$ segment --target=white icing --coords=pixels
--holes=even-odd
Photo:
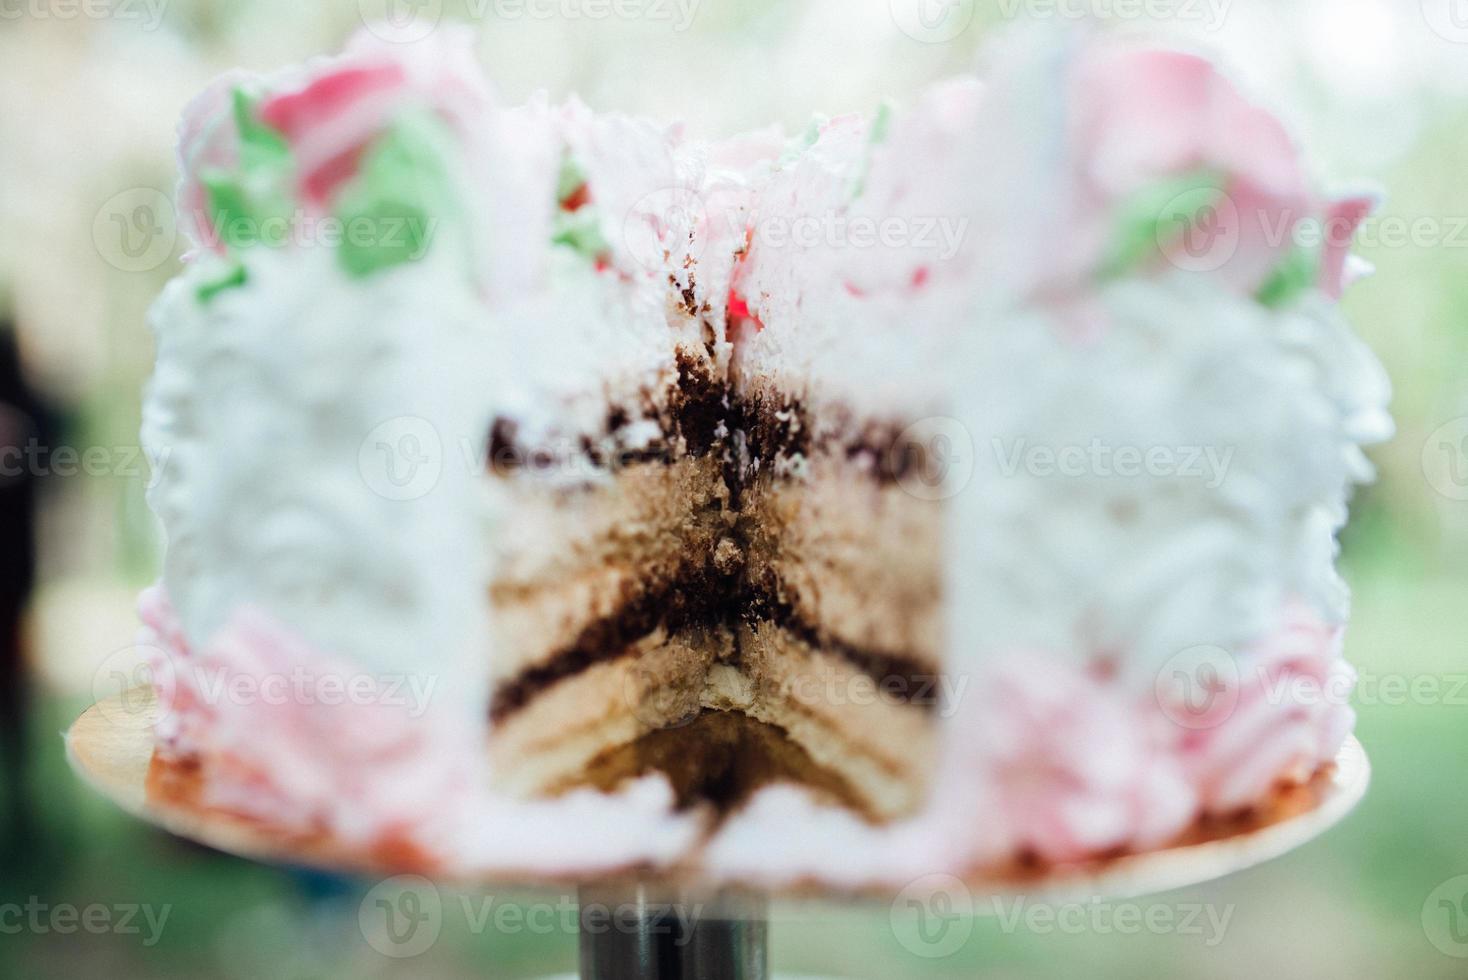
[[[144,408],[144,444],[167,462],[149,498],[168,535],[164,580],[192,644],[202,647],[242,603],[261,607],[316,645],[382,671],[441,673],[444,687],[472,701],[484,695],[486,557],[475,530],[483,520],[478,476],[456,456],[460,439],[479,437],[487,423],[487,399],[474,367],[482,358],[483,319],[469,284],[450,257],[428,259],[362,280],[347,279],[330,249],[255,250],[247,255],[248,284],[200,304],[195,290],[221,271],[209,262],[195,264],[170,285],[153,312],[159,357]],[[391,452],[400,468],[413,464],[404,451],[427,457],[418,465],[438,468],[437,479],[407,483],[403,500],[383,469]],[[437,439],[416,447],[402,438]]]
[[[1344,519],[1349,486],[1368,477],[1359,443],[1388,435],[1387,386],[1379,366],[1328,304],[1311,300],[1297,309],[1271,312],[1204,279],[1179,275],[1156,282],[1126,281],[1099,291],[1091,315],[1105,325],[1094,342],[1076,343],[1064,323],[1069,314],[1033,312],[992,318],[956,352],[964,377],[956,389],[955,413],[973,437],[973,479],[951,500],[955,539],[965,544],[949,553],[954,662],[977,663],[997,650],[1036,647],[1090,659],[1120,659],[1120,670],[1144,691],[1166,660],[1191,646],[1210,643],[1235,651],[1263,633],[1289,596],[1302,596],[1337,622],[1344,618],[1344,592],[1333,569],[1334,533]],[[1134,476],[1117,472],[1123,448],[1141,458]]]

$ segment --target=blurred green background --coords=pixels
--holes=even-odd
[[[1364,231],[1361,252],[1379,271],[1348,294],[1348,313],[1385,362],[1394,384],[1398,438],[1372,452],[1381,481],[1357,498],[1342,557],[1356,600],[1346,654],[1361,671],[1359,734],[1376,766],[1371,795],[1341,827],[1287,857],[1219,882],[1116,906],[1066,923],[981,917],[955,952],[927,958],[904,946],[886,908],[775,907],[772,935],[773,964],[783,975],[896,976],[1468,977],[1468,877],[1468,809],[1468,308],[1468,2],[1424,0],[647,0],[627,3],[435,0],[0,0],[0,318],[13,317],[27,373],[56,410],[61,445],[102,449],[101,463],[45,479],[40,538],[41,581],[27,624],[34,696],[31,783],[41,830],[0,865],[0,976],[323,977],[524,977],[574,970],[577,936],[568,928],[478,927],[456,893],[443,891],[443,933],[423,955],[401,960],[376,952],[358,925],[358,905],[370,883],[314,879],[221,856],[153,832],[91,795],[67,770],[59,734],[92,699],[97,666],[132,641],[134,593],[157,573],[157,532],[141,498],[147,471],[136,458],[139,394],[153,355],[144,310],[177,265],[166,213],[163,245],[137,249],[118,239],[143,193],[171,190],[173,127],[183,105],[213,74],[235,65],[264,70],[336,48],[363,19],[387,13],[468,21],[479,31],[484,63],[507,97],[577,91],[595,107],[683,117],[695,133],[724,133],[776,119],[797,127],[814,111],[862,109],[969,66],[984,36],[1011,19],[1063,22],[1084,9],[1107,15],[1113,27],[1180,39],[1220,54],[1252,90],[1283,110],[1329,183],[1364,178],[1386,190],[1386,205]],[[94,930],[47,918],[12,929],[25,907],[101,907]],[[130,905],[168,916],[155,943],[142,910],[127,931],[118,920]],[[1135,910],[1171,927],[1128,929],[1118,923]],[[494,896],[498,902],[558,903],[553,896]],[[1207,924],[1209,914],[1230,917],[1220,936]]]

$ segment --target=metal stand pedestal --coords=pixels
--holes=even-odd
[[[723,896],[700,903],[677,894],[654,891],[641,885],[630,888],[582,887],[580,894],[580,975],[583,980],[764,980],[768,977],[768,931],[766,902],[763,898]]]

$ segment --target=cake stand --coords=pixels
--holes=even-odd
[[[677,875],[616,874],[588,880],[537,876],[511,869],[466,872],[425,867],[410,854],[367,852],[321,836],[307,837],[200,805],[197,773],[154,756],[152,726],[161,714],[150,689],[136,688],[91,706],[65,736],[70,763],[88,784],[128,813],[178,836],[251,860],[368,876],[428,873],[445,882],[483,888],[579,889],[581,977],[593,980],[668,980],[674,978],[762,980],[767,974],[767,891],[716,886],[692,873]],[[1199,826],[1177,844],[1161,850],[1048,869],[1017,868],[959,879],[944,874],[920,877],[897,894],[883,891],[833,891],[812,882],[775,891],[774,897],[796,902],[888,902],[896,914],[909,906],[922,915],[980,914],[997,900],[1060,900],[1132,897],[1205,882],[1276,857],[1316,837],[1347,814],[1364,795],[1371,771],[1361,744],[1351,738],[1334,761],[1308,783],[1279,793],[1270,805],[1246,817]],[[619,927],[591,926],[588,910],[618,909]],[[682,914],[697,901],[698,915]]]

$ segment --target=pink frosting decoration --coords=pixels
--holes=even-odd
[[[1179,730],[1179,754],[1207,812],[1227,815],[1258,803],[1279,783],[1307,780],[1321,765],[1333,759],[1354,726],[1355,712],[1347,703],[1356,681],[1355,671],[1341,656],[1343,628],[1325,623],[1304,601],[1294,601],[1285,608],[1278,629],[1240,657],[1237,675],[1220,681],[1235,689],[1219,691],[1233,706],[1209,726]]]
[[[223,253],[223,244],[212,230],[207,192],[199,178],[201,172],[211,169],[229,169],[238,161],[237,131],[227,121],[231,111],[232,95],[235,90],[251,81],[252,77],[243,71],[233,71],[218,78],[185,106],[178,128],[178,159],[179,181],[176,194],[179,227],[191,243]]]
[[[349,841],[369,841],[431,834],[435,818],[450,812],[472,781],[472,756],[480,747],[481,733],[454,725],[452,716],[416,702],[405,678],[381,678],[321,652],[259,610],[240,609],[206,647],[199,667],[216,701],[210,748],[217,767],[208,785],[211,802],[226,808],[312,829],[328,828]]]
[[[1165,732],[1111,683],[1095,678],[1081,667],[1043,653],[1010,653],[972,682],[949,731],[953,756],[946,765],[947,779],[967,779],[988,787],[984,808],[976,814],[970,833],[1001,842],[1009,852],[1028,852],[1050,862],[1074,861],[1115,849],[1145,849],[1162,845],[1182,831],[1196,815],[1196,795],[1165,743]]]
[[[371,674],[319,651],[261,611],[242,607],[197,655],[192,652],[164,591],[156,586],[145,591],[138,602],[147,640],[161,649],[154,665],[154,684],[167,709],[156,731],[160,746],[172,758],[198,758],[206,764],[205,800],[212,805],[304,832],[328,830],[346,840],[369,844],[424,841],[446,833],[456,814],[467,812],[483,732],[466,716],[463,725],[453,712],[435,710],[427,677],[414,690],[412,679]]]
[[[1095,249],[1104,247],[1115,207],[1132,194],[1169,179],[1210,172],[1219,178],[1227,201],[1216,209],[1206,240],[1180,241],[1173,249],[1194,248],[1184,256],[1190,264],[1218,268],[1215,274],[1241,292],[1254,293],[1294,246],[1293,228],[1315,210],[1299,151],[1278,119],[1250,103],[1207,59],[1181,52],[1101,44],[1088,48],[1073,77],[1072,138],[1079,168],[1082,248],[1096,260]]]
[[[233,94],[238,88],[255,95],[266,93],[256,108],[260,120],[284,136],[293,156],[299,200],[309,212],[325,212],[334,192],[354,175],[363,152],[405,106],[420,106],[437,112],[469,144],[480,138],[480,117],[492,103],[492,95],[473,56],[473,35],[469,31],[441,30],[420,41],[396,43],[383,39],[383,30],[360,31],[339,56],[314,60],[304,70],[261,79],[237,72],[222,77],[186,107],[179,131],[181,225],[194,243],[218,248],[218,236],[211,231],[206,193],[198,177],[209,168],[231,168],[239,162],[239,133],[231,118]]]
[[[336,188],[355,174],[361,154],[387,123],[408,92],[404,67],[391,61],[378,64],[346,65],[312,80],[303,90],[281,93],[260,103],[259,118],[284,135],[294,154],[303,198],[312,205],[324,208]]]
[[[138,642],[149,650],[148,664],[155,695],[162,711],[154,730],[160,748],[169,758],[181,759],[197,755],[211,726],[213,714],[194,682],[196,661],[176,613],[162,585],[153,585],[139,595],[138,612],[143,625]]]
[[[489,793],[482,778],[484,732],[479,714],[462,715],[416,701],[398,678],[371,674],[320,651],[261,611],[243,607],[195,657],[163,587],[154,585],[139,596],[144,642],[159,648],[154,660],[154,684],[168,709],[155,732],[165,757],[202,762],[205,803],[302,834],[327,831],[345,842],[385,848],[431,863],[452,856],[457,867],[523,868],[552,874],[670,863],[687,854],[707,828],[702,814],[677,811],[671,788],[663,777],[645,777],[611,794],[585,789],[554,800],[518,801]]]
[[[1326,215],[1324,240],[1321,265],[1320,289],[1332,299],[1337,301],[1353,279],[1350,250],[1355,233],[1362,223],[1378,206],[1379,200],[1375,195],[1361,194],[1331,201]]]

